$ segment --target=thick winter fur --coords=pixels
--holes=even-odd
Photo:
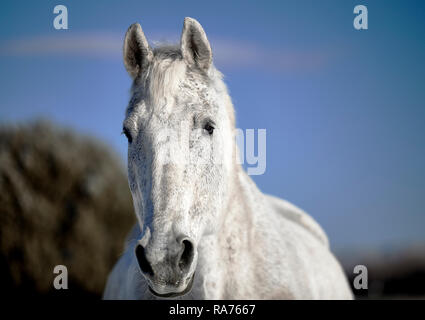
[[[105,299],[153,299],[167,294],[186,299],[351,299],[352,295],[340,265],[330,251],[325,233],[311,217],[288,202],[263,194],[237,162],[234,134],[235,125],[233,106],[220,72],[212,65],[212,52],[204,30],[195,19],[185,18],[180,47],[165,46],[151,50],[139,24],[132,25],[127,33],[124,48],[125,65],[134,82],[123,128],[129,138],[128,157],[128,178],[138,222],[128,239],[125,252],[110,275],[104,295]],[[208,132],[208,126],[213,127],[213,133]],[[193,250],[187,250],[190,243]]]

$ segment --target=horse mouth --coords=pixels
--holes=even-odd
[[[194,273],[193,273],[190,280],[188,284],[184,290],[180,292],[172,292],[164,294],[162,294],[158,293],[151,288],[151,286],[147,286],[149,287],[149,291],[155,296],[163,298],[172,298],[181,296],[187,294],[191,289],[193,285],[194,279]]]

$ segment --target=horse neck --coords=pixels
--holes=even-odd
[[[201,241],[200,254],[204,256],[204,262],[213,267],[222,268],[216,265],[218,261],[223,261],[220,257],[227,256],[233,252],[245,247],[253,236],[255,222],[257,214],[253,207],[252,203],[258,200],[262,195],[253,182],[240,165],[235,163],[235,169],[231,177],[229,193],[221,215],[222,218],[215,233],[205,237]]]
[[[221,223],[220,232],[225,234],[234,233],[235,221],[245,220],[252,217],[253,212],[250,207],[250,196],[255,196],[248,193],[247,187],[252,181],[243,169],[241,165],[235,163],[235,169],[232,175],[227,202],[221,215],[222,219]]]

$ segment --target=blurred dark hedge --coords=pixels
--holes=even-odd
[[[68,129],[60,128],[46,121],[37,121],[28,124],[20,125],[1,125],[0,130],[0,288],[2,295],[12,296],[16,295],[45,296],[71,295],[81,297],[101,297],[108,273],[122,252],[125,238],[134,221],[132,203],[124,168],[119,158],[103,143],[93,138],[83,136]],[[68,268],[68,290],[57,290],[53,289],[54,267],[61,264]]]

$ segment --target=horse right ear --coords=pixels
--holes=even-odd
[[[133,79],[137,77],[141,72],[146,69],[153,58],[153,54],[139,23],[133,23],[129,28],[126,33],[124,43],[123,52],[124,64],[126,69],[129,74]]]

